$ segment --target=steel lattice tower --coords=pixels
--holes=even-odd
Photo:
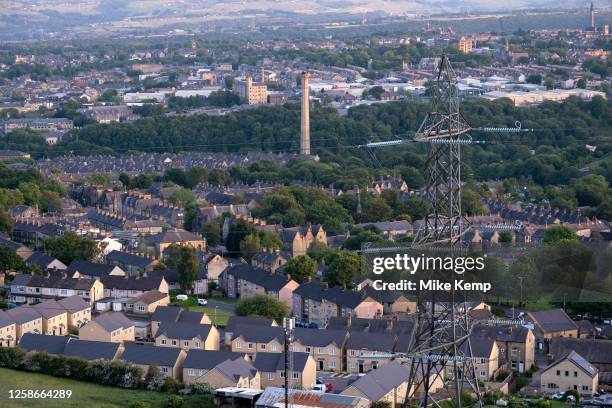
[[[431,110],[420,126],[415,136],[415,141],[430,143],[427,164],[428,172],[426,190],[428,209],[423,230],[419,239],[424,242],[437,242],[444,241],[454,243],[462,232],[461,197],[461,158],[460,149],[462,137],[470,130],[470,126],[459,110],[459,102],[456,76],[446,55],[443,55],[440,62],[437,78],[431,89]]]
[[[415,141],[429,143],[426,192],[428,210],[423,227],[415,236],[413,248],[440,246],[452,256],[461,252],[460,237],[466,226],[461,210],[461,145],[470,140],[467,133],[471,128],[459,110],[459,101],[456,77],[447,56],[442,55],[436,79],[431,88],[431,108],[415,136]],[[439,299],[440,294],[434,291],[418,294],[418,311],[414,344],[406,356],[411,368],[406,403],[416,403],[419,407],[439,406],[439,401],[454,398],[456,407],[461,407],[461,396],[465,390],[476,396],[476,406],[481,406],[477,378],[470,341],[471,325],[463,298],[452,290],[446,299]],[[437,392],[433,389],[439,379],[448,378],[452,368],[453,387],[448,386]]]

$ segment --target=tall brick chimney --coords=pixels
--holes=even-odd
[[[310,155],[310,130],[309,107],[309,82],[308,84],[309,74],[305,70],[302,74],[302,88],[301,111],[301,134],[300,153],[303,155]]]

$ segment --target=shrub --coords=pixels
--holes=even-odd
[[[11,347],[9,348],[0,348],[0,367],[13,368],[13,369],[18,368],[21,366],[25,356],[25,351],[20,348]]]
[[[580,399],[580,395],[578,392],[578,391],[571,389],[573,390],[567,390],[563,395],[562,401],[567,401],[568,397],[570,395],[574,397],[574,401],[577,405],[578,404]]]
[[[503,397],[503,393],[501,391],[497,390],[492,390],[494,391],[489,391],[483,395],[483,401],[485,405],[495,405],[496,401]]]
[[[151,405],[148,403],[141,401],[134,401],[128,405],[128,408],[151,408]]]
[[[191,391],[195,394],[211,394],[214,392],[214,388],[209,385],[210,384],[196,382],[191,385]]]
[[[182,388],[182,384],[178,381],[172,377],[165,377],[165,378],[161,387],[161,391],[173,394],[177,394],[178,390]]]
[[[167,403],[167,407],[170,408],[182,408],[183,406],[183,402],[184,402],[182,397],[175,395],[171,395],[173,396],[170,396]]]
[[[149,366],[145,379],[145,385],[148,390],[160,390],[164,383],[164,377],[158,368],[154,366]]]

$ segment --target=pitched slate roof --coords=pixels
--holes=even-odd
[[[226,360],[219,364],[215,368],[228,377],[232,378],[236,381],[243,377],[254,377],[257,373],[257,371],[253,365],[244,359],[239,358],[234,360]]]
[[[271,265],[275,263],[279,258],[283,258],[284,259],[281,255],[275,252],[259,252],[253,256],[252,261],[266,265]]]
[[[14,277],[12,283],[11,281],[11,286],[27,286],[31,280],[32,276],[33,275],[25,274],[16,274]]]
[[[213,368],[222,362],[228,360],[244,359],[245,354],[241,353],[224,351],[202,350],[190,349],[184,362],[184,368],[207,369],[211,369]]]
[[[89,303],[84,300],[84,299],[77,295],[74,295],[69,297],[63,298],[57,301],[63,308],[72,313],[80,311],[91,307]]]
[[[159,288],[164,279],[163,276],[135,277],[127,277],[121,276],[105,275],[100,278],[100,280],[103,284],[105,289],[132,290],[147,291],[160,289]]]
[[[35,251],[26,260],[27,263],[31,265],[36,265],[43,269],[46,269],[48,265],[57,260],[56,259],[48,255],[43,252]]]
[[[70,264],[66,270],[69,276],[73,275],[77,271],[84,275],[90,276],[101,277],[109,274],[117,266],[111,265],[103,264],[86,261],[78,260],[74,260]]]
[[[201,338],[202,340],[206,340],[213,326],[208,324],[180,323],[182,322],[162,322],[155,335],[155,338],[160,337],[162,334],[171,339],[191,339],[197,337]]]
[[[241,336],[246,342],[263,343],[267,343],[275,339],[280,342],[284,342],[284,329],[281,327],[244,325],[236,325],[233,332],[232,339],[233,340]]]
[[[107,331],[111,332],[121,328],[126,328],[134,326],[134,322],[127,318],[123,313],[119,312],[106,312],[95,318],[93,321],[103,327]]]
[[[165,366],[174,366],[182,351],[182,349],[173,347],[161,347],[150,345],[144,345],[132,343],[127,343],[121,359],[134,364],[146,365]]]
[[[272,273],[260,268],[257,268],[248,264],[240,264],[228,268],[225,273],[232,275],[237,279],[245,280],[246,281],[262,287],[267,290],[277,292],[289,283],[290,280],[284,275]]]
[[[5,312],[1,310],[0,311],[0,328],[3,328],[15,323],[15,322],[12,317]]]
[[[106,262],[110,264],[114,262],[120,263],[124,265],[136,266],[143,269],[152,264],[154,261],[148,258],[116,250],[113,250],[106,255]]]
[[[178,230],[174,231],[165,231],[155,235],[151,236],[146,239],[147,243],[152,244],[160,244],[181,242],[190,241],[201,241],[202,237],[191,232],[183,230]]]
[[[572,330],[577,329],[577,326],[573,320],[561,309],[553,309],[549,310],[532,312],[528,312],[528,316],[532,318],[536,324],[538,326],[545,332],[552,332],[566,330]]]
[[[594,367],[583,357],[576,352],[572,350],[557,359],[543,370],[547,370],[555,366],[566,359],[570,360],[572,362],[590,376],[592,377],[596,374],[598,370]]]
[[[258,371],[265,372],[274,372],[278,370],[284,370],[284,353],[263,353],[259,352],[256,356],[253,364]],[[293,371],[303,371],[310,355],[308,353],[296,352],[292,352],[290,355],[292,359],[292,363]]]
[[[314,300],[318,302],[321,302],[323,298],[323,293],[326,289],[325,286],[318,282],[304,282],[297,288],[293,292],[294,295],[298,295],[306,299]]]
[[[346,346],[347,349],[393,352],[394,347],[396,340],[395,334],[379,333],[351,332],[347,341]]]
[[[121,344],[119,343],[96,341],[80,340],[71,338],[64,348],[63,355],[77,357],[87,360],[93,360],[98,359],[111,360],[116,356]]]
[[[58,302],[54,300],[48,300],[41,303],[31,305],[31,307],[37,311],[41,315],[46,319],[50,318],[66,313],[66,311],[62,305]]]
[[[521,343],[525,343],[529,334],[529,329],[523,326],[509,327],[500,327],[479,325],[473,327],[472,335],[479,337],[486,337],[494,339],[498,341]]]
[[[575,351],[582,356],[588,361],[593,364],[601,364],[603,365],[612,364],[612,341],[600,339],[585,339],[565,337],[553,337],[550,342],[549,351],[555,358],[566,354],[570,351]]]
[[[350,385],[358,390],[369,400],[374,402],[379,400],[393,389],[399,386],[406,381],[410,375],[410,369],[398,362],[392,361],[379,367],[375,370],[373,370]]]
[[[225,328],[225,332],[234,332],[237,325],[241,325],[258,326],[265,326],[272,327],[274,320],[270,318],[261,317],[241,316],[231,316],[228,321]]]
[[[152,316],[150,321],[167,322],[175,322],[196,324],[200,324],[206,313],[194,311],[189,311],[185,310],[180,307],[176,306],[158,306]]]
[[[25,333],[21,338],[19,342],[20,347],[27,351],[44,351],[50,354],[62,354],[66,345],[70,338],[66,336],[53,336],[29,333]]]
[[[16,308],[7,310],[6,313],[17,323],[22,324],[33,320],[40,319],[41,315],[36,311],[30,307],[26,306],[21,306]]]
[[[495,339],[488,337],[476,336],[472,335],[470,338],[470,342],[464,341],[459,344],[460,349],[467,353],[470,347],[471,347],[472,356],[479,358],[488,358],[490,357],[495,344]]]
[[[334,345],[338,347],[342,347],[347,337],[347,332],[344,330],[328,330],[300,328],[296,328],[294,332],[294,339],[304,346],[321,347],[325,347],[330,345]]]

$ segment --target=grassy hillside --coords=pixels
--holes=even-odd
[[[18,371],[1,368],[0,373],[0,405],[4,408],[30,407],[35,408],[39,407],[50,408],[73,408],[85,407],[108,408],[126,408],[131,403],[137,401],[147,402],[153,408],[160,408],[165,407],[169,396],[163,393],[143,390],[130,390],[103,386],[39,374]],[[37,399],[9,399],[9,391],[18,389],[46,390],[57,389],[72,390],[72,395],[70,399]],[[185,398],[184,408],[196,407],[201,408],[214,407],[204,396],[193,396]]]

